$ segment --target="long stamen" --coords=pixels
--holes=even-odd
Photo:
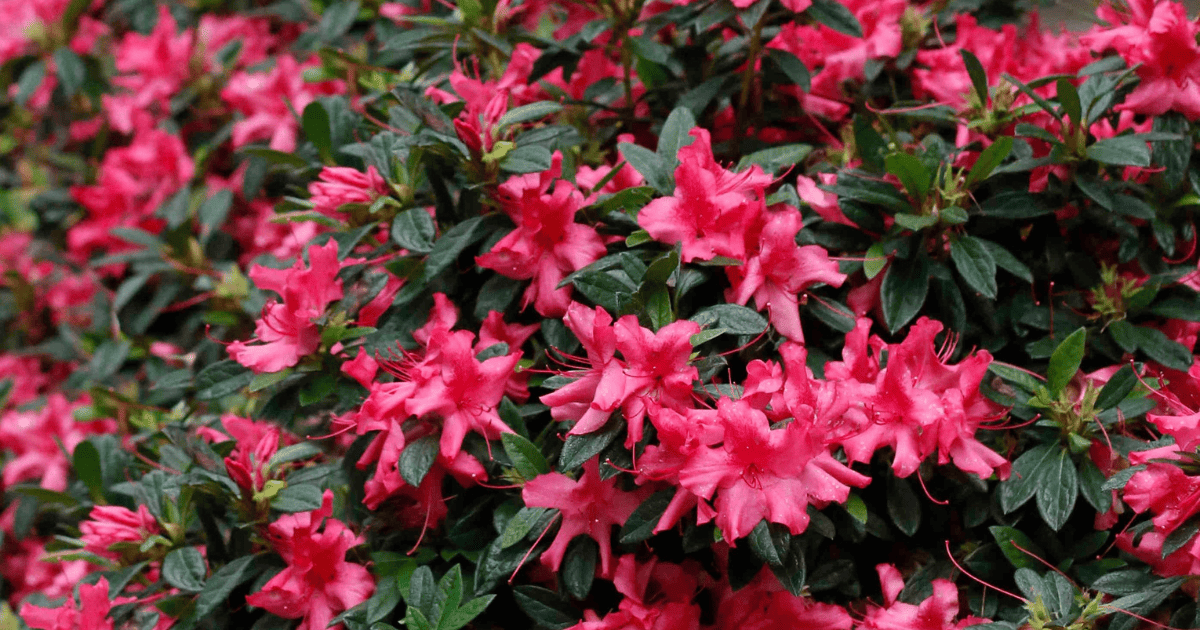
[[[950,543],[948,539],[945,542],[945,549],[950,560],[959,571],[969,578],[986,587],[991,588],[1025,603],[1029,602],[1027,598],[1022,597],[988,583],[973,575],[960,565],[954,557],[950,547]]]

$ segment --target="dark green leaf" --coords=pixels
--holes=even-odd
[[[757,524],[748,536],[748,540],[752,551],[762,560],[773,566],[781,566],[786,558],[789,551],[791,537],[786,527],[770,523],[764,519]]]
[[[287,513],[292,513],[310,511],[320,508],[322,504],[323,493],[321,488],[315,485],[307,484],[298,484],[296,485],[289,485],[279,492],[271,501],[271,506],[276,510]]]
[[[669,195],[673,193],[674,187],[672,172],[668,171],[660,156],[646,148],[630,143],[622,142],[617,145],[619,151],[628,164],[640,173],[648,184],[662,194]]]
[[[91,441],[83,441],[76,446],[72,455],[74,468],[76,475],[87,487],[93,498],[103,497],[104,481],[99,451]]]
[[[1025,452],[1013,462],[1010,477],[999,484],[998,495],[1001,510],[1006,514],[1010,513],[1024,504],[1034,496],[1038,487],[1042,482],[1040,475],[1049,469],[1045,464],[1055,456],[1055,449],[1054,445],[1044,444],[1035,447]]]
[[[1016,258],[1013,254],[1003,247],[993,242],[978,238],[974,238],[977,242],[983,245],[992,256],[995,262],[996,266],[1030,283],[1034,280],[1031,269]]]
[[[506,549],[524,540],[537,524],[541,523],[551,511],[547,508],[529,507],[523,507],[509,520],[499,541],[501,549]]]
[[[53,57],[55,62],[58,78],[65,95],[69,98],[75,95],[82,86],[86,77],[86,66],[76,53],[68,47],[61,47],[54,52]]]
[[[495,596],[493,595],[486,596],[472,599],[453,611],[443,617],[439,626],[439,630],[458,630],[466,625],[483,613]]]
[[[439,438],[434,435],[427,435],[407,444],[401,453],[398,462],[399,473],[404,480],[413,487],[419,487],[435,461],[439,451]]]
[[[318,39],[323,42],[329,43],[346,33],[356,20],[360,6],[357,0],[333,3],[325,8],[316,30]]]
[[[1138,378],[1129,364],[1123,366],[1111,376],[1098,395],[1095,405],[1096,409],[1103,410],[1115,407],[1129,394],[1138,383]]]
[[[552,101],[540,101],[513,108],[504,114],[497,123],[497,127],[502,129],[512,125],[540,120],[552,114],[560,112],[563,108],[562,104]]]
[[[978,58],[971,52],[963,48],[960,53],[976,94],[982,107],[987,107],[988,101],[989,82],[987,77],[986,72]]]
[[[302,442],[285,447],[279,449],[272,455],[267,463],[270,468],[285,463],[310,459],[322,454],[322,449],[316,444],[312,442]]]
[[[807,92],[811,90],[811,75],[808,69],[800,59],[788,51],[782,49],[768,48],[767,55],[794,84],[800,87],[802,91]]]
[[[1045,557],[1044,551],[1039,547],[1024,533],[1014,528],[1005,526],[991,526],[989,530],[1005,556],[1014,567],[1035,569],[1043,567],[1034,556]]]
[[[367,602],[366,623],[371,624],[381,621],[388,617],[391,613],[402,600],[402,595],[397,576],[393,574],[385,576],[376,583],[375,592]]]
[[[1038,475],[1041,481],[1037,489],[1037,507],[1045,523],[1057,532],[1066,522],[1074,508],[1078,492],[1078,480],[1074,465],[1067,450],[1059,448],[1054,456],[1044,461],[1045,471]]]
[[[1169,188],[1176,188],[1183,180],[1188,168],[1193,150],[1188,119],[1178,112],[1168,112],[1154,117],[1154,131],[1179,134],[1184,140],[1164,140],[1152,142],[1152,156],[1154,164],[1161,165],[1164,169],[1161,176],[1165,185]]]
[[[826,26],[838,32],[857,38],[863,38],[862,28],[855,15],[843,5],[835,0],[812,0],[811,6],[805,11],[805,15],[817,22]]]
[[[972,188],[977,184],[987,179],[994,169],[1000,165],[1008,156],[1011,152],[1013,147],[1013,138],[1009,136],[1000,136],[990,146],[982,151],[969,172],[965,184],[967,188]]]
[[[321,102],[313,101],[305,107],[302,116],[302,126],[307,138],[317,149],[320,154],[327,160],[331,159],[332,151],[332,131],[329,113]]]
[[[655,529],[677,491],[677,488],[668,488],[657,492],[641,503],[630,516],[620,530],[619,541],[623,544],[639,543],[652,537]]]
[[[690,319],[704,326],[714,323],[730,334],[741,335],[757,335],[766,330],[768,322],[762,315],[750,308],[734,304],[720,304],[703,309]]]
[[[162,578],[170,585],[186,592],[199,592],[204,589],[207,572],[204,559],[198,549],[189,546],[174,550],[165,557],[162,567]]]
[[[1104,475],[1088,457],[1083,457],[1078,467],[1077,472],[1080,492],[1088,503],[1100,513],[1107,513],[1111,508],[1111,493],[1102,489],[1105,479]]]
[[[1076,330],[1059,344],[1051,356],[1047,374],[1047,388],[1052,397],[1057,397],[1074,377],[1079,370],[1086,348],[1086,329],[1082,327]]]
[[[24,106],[28,100],[42,83],[45,77],[46,71],[46,67],[45,62],[38,60],[26,67],[21,73],[16,83],[17,91],[14,97],[15,102],[19,105]]]
[[[540,475],[549,472],[549,467],[545,458],[537,447],[527,439],[515,433],[504,433],[501,437],[505,450],[516,471],[528,481]]]
[[[660,133],[656,152],[666,172],[673,173],[678,163],[678,153],[681,148],[690,145],[694,140],[689,134],[696,125],[695,119],[690,110],[684,107],[677,107],[670,114],[666,120]]]
[[[550,630],[561,630],[573,626],[579,621],[580,615],[568,602],[556,593],[542,587],[530,585],[521,585],[513,588],[513,594],[519,607],[537,624]]]
[[[797,597],[801,596],[805,586],[806,576],[805,546],[804,537],[792,537],[786,557],[781,566],[768,565],[771,570],[785,589]]]
[[[527,146],[520,146],[507,153],[500,163],[500,167],[506,171],[517,174],[538,173],[551,169],[553,156],[549,148],[541,145],[529,145]]]
[[[921,514],[920,500],[907,480],[897,477],[893,474],[889,474],[887,481],[887,511],[893,522],[901,532],[910,537],[914,535],[920,526]]]
[[[1120,136],[1098,141],[1087,148],[1087,154],[1088,158],[1105,164],[1147,167],[1151,165],[1151,153],[1145,139],[1129,136]]]
[[[598,454],[610,445],[624,429],[623,423],[615,422],[610,422],[606,428],[600,431],[583,434],[569,435],[564,444],[559,459],[558,466],[560,470],[571,471],[580,468],[585,462]]]
[[[992,217],[1010,219],[1024,219],[1053,214],[1053,210],[1043,204],[1039,198],[1027,192],[1010,190],[998,193],[985,200],[981,205],[982,214]]]
[[[200,224],[210,232],[215,230],[223,224],[233,204],[233,192],[228,189],[222,189],[217,191],[200,205],[197,214]]]
[[[474,217],[456,225],[441,236],[435,243],[426,261],[424,276],[426,280],[432,279],[451,266],[465,249],[473,244],[478,242],[487,236],[487,232],[483,217]]]
[[[1062,106],[1063,114],[1070,119],[1075,127],[1084,123],[1082,116],[1082,107],[1079,94],[1074,85],[1067,78],[1058,78],[1056,85],[1056,90],[1057,98]]]
[[[262,558],[255,556],[243,556],[230,562],[215,572],[206,582],[203,589],[196,600],[194,613],[196,618],[203,619],[221,607],[225,605],[228,597],[238,586],[251,580],[261,572],[262,567],[254,564]]]
[[[1150,358],[1168,368],[1185,372],[1190,369],[1193,362],[1192,354],[1182,345],[1170,339],[1162,332],[1157,329],[1139,326],[1132,327],[1136,336],[1138,348]]]
[[[802,162],[812,151],[812,147],[804,144],[790,144],[760,150],[745,156],[739,161],[737,170],[743,170],[757,163],[767,174],[773,174],[784,168],[789,168]]]
[[[596,542],[589,535],[577,535],[569,544],[565,553],[561,567],[561,574],[567,593],[577,600],[585,599],[590,591],[595,577],[596,564],[599,550]]]
[[[989,250],[985,245],[972,237],[965,235],[951,242],[951,259],[960,275],[970,287],[989,299],[995,299],[997,290],[996,277],[996,263]]]
[[[413,208],[397,215],[394,220],[391,229],[392,239],[401,247],[415,253],[422,254],[429,253],[434,248],[436,229],[432,218],[424,208]]]
[[[885,324],[890,332],[896,332],[915,317],[925,302],[929,284],[929,261],[923,256],[919,255],[915,260],[893,260],[886,272],[881,285],[880,295]]]

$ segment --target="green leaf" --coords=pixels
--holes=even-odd
[[[764,519],[755,526],[748,536],[748,540],[752,551],[762,560],[773,566],[782,566],[788,554],[791,538],[790,534],[786,527],[770,523]]]
[[[1027,551],[1039,557],[1045,557],[1045,553],[1024,533],[1014,528],[1005,526],[991,526],[989,530],[1006,558],[1014,567],[1035,569],[1042,568],[1039,561],[1025,551]]]
[[[329,113],[321,102],[313,101],[306,106],[301,117],[302,127],[308,140],[315,146],[323,158],[327,161],[332,160],[332,131]]]
[[[422,254],[429,253],[434,248],[436,229],[433,219],[424,208],[413,208],[397,215],[392,223],[391,232],[392,239],[401,247],[415,253]]]
[[[502,130],[512,125],[541,120],[547,116],[560,112],[563,108],[561,103],[550,101],[539,101],[511,109],[502,116],[497,123],[497,127]]]
[[[666,195],[673,194],[674,184],[672,173],[668,171],[660,156],[646,148],[630,143],[622,142],[618,144],[618,149],[624,159],[636,170],[641,174],[647,183],[660,193]]]
[[[439,626],[439,630],[458,630],[466,625],[483,613],[486,608],[495,597],[494,595],[487,595],[487,596],[476,598],[469,601],[447,615],[444,615]]]
[[[1109,409],[1117,406],[1138,384],[1138,378],[1130,365],[1126,364],[1110,377],[1099,393],[1095,403],[1095,408],[1101,410]]]
[[[812,146],[803,144],[790,144],[760,150],[745,156],[738,163],[737,170],[742,171],[754,165],[759,165],[765,173],[773,174],[784,168],[790,168],[802,162],[812,151]]]
[[[659,285],[666,284],[672,274],[678,268],[680,260],[679,252],[673,249],[655,259],[647,268],[644,274],[643,282]]]
[[[1082,117],[1082,108],[1079,94],[1074,85],[1066,78],[1059,78],[1056,83],[1057,97],[1062,107],[1063,114],[1070,119],[1075,126],[1081,125],[1085,122]]]
[[[430,620],[438,630],[442,630],[442,619],[448,611],[457,609],[463,594],[463,582],[461,565],[455,564],[450,570],[445,573],[439,583],[434,596],[433,607],[433,612],[430,616]]]
[[[1090,505],[1100,513],[1107,513],[1111,508],[1112,494],[1103,490],[1103,485],[1106,480],[1103,474],[1089,457],[1083,457],[1078,465],[1077,472],[1080,493]]]
[[[265,147],[257,146],[246,146],[237,151],[250,156],[261,158],[267,162],[297,168],[307,168],[309,164],[308,160],[292,153],[279,151]]]
[[[811,90],[811,74],[803,62],[789,51],[773,48],[767,48],[767,57],[777,65],[782,72],[796,85],[800,87],[802,91],[807,92]]]
[[[607,427],[600,431],[584,434],[568,435],[559,457],[558,466],[560,470],[569,471],[578,469],[587,461],[598,454],[610,445],[624,429],[623,422],[609,422]]]
[[[869,513],[864,501],[858,494],[851,492],[846,502],[843,506],[850,515],[861,524],[866,524],[869,518]]]
[[[1187,172],[1193,150],[1190,126],[1187,118],[1178,112],[1169,112],[1154,117],[1154,131],[1179,134],[1184,140],[1164,140],[1152,142],[1152,159],[1154,164],[1161,165],[1164,169],[1161,176],[1165,185],[1170,189],[1177,187],[1183,180]]]
[[[951,242],[951,259],[960,276],[966,281],[967,285],[989,299],[995,299],[997,290],[995,261],[987,247],[972,237],[965,235]]]
[[[483,217],[474,217],[456,225],[441,236],[435,243],[427,258],[423,277],[427,280],[431,280],[455,263],[460,254],[468,247],[484,239],[487,235],[487,231]]]
[[[552,591],[538,586],[527,585],[513,587],[513,592],[517,605],[537,624],[550,630],[561,630],[573,626],[579,621],[580,615],[570,604],[557,594]]]
[[[901,532],[910,537],[915,534],[919,527],[922,515],[919,497],[915,493],[907,480],[897,477],[893,474],[889,474],[887,480],[887,511],[893,522]]]
[[[305,460],[313,458],[322,454],[323,452],[321,448],[312,442],[299,442],[299,443],[278,449],[270,458],[267,464],[270,469],[284,463]]]
[[[731,334],[740,335],[757,335],[765,331],[769,323],[761,314],[750,308],[734,304],[720,304],[703,309],[690,319],[704,326],[714,323]]]
[[[873,243],[866,251],[864,257],[863,268],[865,276],[868,280],[872,279],[887,266],[888,258],[884,251],[882,243]]]
[[[669,488],[655,493],[640,504],[629,517],[621,528],[619,534],[619,540],[621,544],[630,544],[637,543],[647,540],[653,536],[653,532],[677,491],[677,488]]]
[[[384,620],[396,607],[402,601],[402,595],[396,575],[386,575],[376,583],[375,592],[367,602],[366,623],[371,624]]]
[[[414,487],[419,487],[435,461],[439,451],[439,438],[434,435],[427,435],[407,444],[399,456],[398,467],[401,477],[409,484]]]
[[[500,162],[500,166],[503,170],[517,174],[538,173],[551,169],[553,157],[550,149],[541,145],[529,145],[519,147],[507,153]]]
[[[994,259],[996,266],[1031,284],[1034,280],[1032,272],[1029,268],[1006,249],[998,244],[984,239],[974,238],[974,240],[984,246]]]
[[[207,572],[204,559],[199,550],[194,547],[184,547],[170,552],[164,559],[162,567],[162,576],[165,581],[172,586],[186,592],[199,592],[204,589]]]
[[[598,555],[598,544],[590,537],[584,533],[573,538],[567,548],[561,566],[561,574],[567,593],[577,600],[585,599],[590,591],[594,580]]]
[[[306,384],[300,391],[298,397],[300,405],[307,406],[320,402],[336,390],[339,378],[330,373],[320,373]],[[360,330],[364,333],[375,331],[373,328],[364,328]],[[346,331],[342,334],[354,332],[354,328]]]
[[[928,292],[929,282],[929,261],[921,254],[914,260],[893,260],[886,272],[881,285],[880,294],[885,324],[890,332],[896,332],[915,317],[924,304]]]
[[[215,192],[200,205],[197,214],[200,224],[210,232],[217,229],[225,222],[234,200],[233,191],[226,189],[222,189]]]
[[[1147,167],[1151,165],[1151,153],[1146,140],[1131,136],[1119,136],[1098,141],[1087,148],[1087,157],[1098,162],[1111,165],[1119,165]]]
[[[549,472],[549,467],[545,458],[536,445],[520,435],[513,433],[505,433],[500,436],[505,450],[517,472],[528,481],[540,475]]]
[[[1136,326],[1131,328],[1134,333],[1138,347],[1142,351],[1150,358],[1168,368],[1185,372],[1189,370],[1193,362],[1192,354],[1182,345],[1170,339],[1162,332],[1156,329],[1140,326]]]
[[[963,62],[971,81],[981,106],[987,107],[988,103],[989,82],[987,77],[986,72],[978,58],[971,52],[963,48],[960,52]]]
[[[1040,198],[1027,192],[1010,190],[997,193],[984,201],[981,205],[981,210],[984,215],[997,218],[1012,219],[1027,219],[1054,213],[1054,211],[1043,203]]]
[[[271,501],[272,508],[284,513],[295,513],[316,510],[322,506],[323,492],[320,487],[310,484],[298,484],[296,485],[289,485],[279,492]]]
[[[319,41],[329,43],[346,33],[356,20],[360,6],[358,0],[335,2],[327,6],[322,14],[321,19],[316,30]]]
[[[1055,454],[1055,446],[1048,444],[1044,444],[1035,447],[1025,452],[1013,462],[1010,477],[999,484],[998,495],[1001,510],[1006,514],[1010,513],[1023,505],[1033,497],[1042,481],[1040,475],[1048,469],[1046,462],[1050,461]]]
[[[666,120],[659,136],[656,152],[666,172],[673,173],[679,162],[678,153],[680,149],[693,143],[695,139],[690,136],[690,131],[696,127],[696,120],[690,110],[684,107],[676,107],[670,114]]]
[[[44,61],[39,60],[32,63],[22,71],[16,82],[17,92],[14,97],[15,102],[19,105],[24,106],[28,100],[43,82],[46,72],[46,65]]]
[[[506,549],[524,540],[539,522],[543,521],[552,510],[538,507],[522,507],[508,522],[499,540],[500,549]]]
[[[887,155],[885,159],[885,168],[887,172],[896,176],[901,182],[903,186],[919,203],[923,201],[929,190],[932,181],[933,175],[927,166],[917,157],[908,153],[897,152]]]
[[[809,18],[838,32],[857,38],[863,38],[862,27],[855,15],[843,5],[835,0],[812,0],[812,5],[803,13]]]
[[[1013,147],[1013,136],[1000,136],[990,146],[982,151],[968,174],[965,184],[967,188],[972,188],[977,184],[987,179],[994,169],[1000,165],[1008,156],[1011,152]]]
[[[68,47],[61,47],[54,52],[53,56],[57,71],[57,75],[65,95],[69,98],[74,96],[82,86],[86,77],[86,66],[76,53]]]
[[[1051,356],[1047,374],[1047,388],[1051,396],[1056,398],[1077,373],[1081,364],[1086,348],[1086,329],[1082,327],[1075,331],[1060,343]]]
[[[104,497],[104,481],[99,452],[95,445],[90,441],[83,441],[76,446],[72,455],[74,468],[76,475],[85,485],[94,499],[98,499]]]
[[[1038,510],[1046,524],[1058,532],[1066,522],[1074,508],[1078,492],[1078,480],[1075,467],[1067,449],[1058,448],[1055,456],[1046,460],[1043,464],[1047,469],[1039,475],[1041,480],[1036,491]]]
[[[261,572],[262,567],[255,564],[262,559],[257,556],[243,556],[230,562],[212,574],[205,584],[196,601],[194,613],[196,618],[203,619],[225,605],[230,594],[240,585],[250,581]]]
[[[427,565],[422,565],[417,568],[410,577],[409,590],[406,602],[410,611],[414,609],[424,614],[428,620],[432,615],[437,586],[433,576],[432,569]]]

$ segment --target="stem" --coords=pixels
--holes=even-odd
[[[766,12],[763,12],[753,27],[751,35],[750,46],[747,57],[746,66],[743,72],[736,116],[735,132],[734,137],[736,143],[736,152],[740,157],[741,153],[740,139],[744,137],[747,125],[746,117],[750,94],[753,84],[756,68],[762,45],[762,30],[766,20]]]

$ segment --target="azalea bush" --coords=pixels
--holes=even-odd
[[[1192,163],[1200,108],[1200,24],[1176,1],[1105,0],[1084,32],[1042,25],[1028,2],[868,0],[477,0],[402,2],[319,0],[0,0],[0,327],[0,629],[345,628],[349,630],[819,628],[828,629],[1200,628],[1200,364],[1195,353],[1200,327],[1200,161]]]

